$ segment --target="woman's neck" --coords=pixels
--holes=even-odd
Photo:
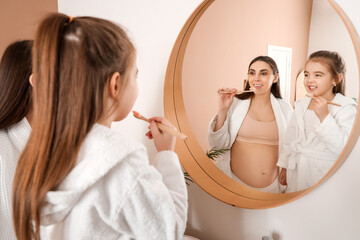
[[[270,92],[269,92],[265,94],[254,94],[251,99],[253,105],[254,104],[258,105],[263,105],[270,104],[271,103]]]

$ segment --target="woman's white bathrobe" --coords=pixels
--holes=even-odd
[[[12,185],[18,160],[21,153],[26,144],[31,131],[31,127],[25,117],[21,121],[5,129],[0,129],[0,240],[15,240],[16,238],[12,222]]]
[[[215,126],[217,120],[217,116],[213,117],[210,123],[208,134],[208,141],[211,148],[221,149],[222,148],[231,148],[237,136],[238,132],[247,113],[250,105],[250,99],[242,100],[234,97],[234,100],[229,110],[228,109],[227,117],[222,128],[215,132],[213,130]],[[279,143],[279,152],[283,142],[285,133],[286,127],[289,121],[292,112],[292,108],[290,104],[286,101],[282,99],[276,98],[271,94],[270,98],[272,107],[275,117],[278,129]],[[230,151],[228,151],[222,155],[217,163],[218,168],[222,170],[225,174],[232,178],[232,173],[230,163]]]
[[[49,239],[53,240],[60,239],[73,240],[104,239],[108,240],[115,239],[182,239],[186,225],[187,215],[187,191],[183,173],[177,155],[171,151],[163,151],[158,153],[153,161],[149,162],[145,147],[137,142],[123,137],[105,126],[95,124],[85,140],[80,150],[77,164],[56,190],[47,193],[41,216],[41,240]]]
[[[280,153],[277,165],[287,169],[287,192],[299,191],[312,186],[320,180],[334,164],[345,145],[347,141],[355,119],[357,106],[356,102],[352,99],[346,97],[338,93],[332,101],[342,105],[339,107],[328,104],[329,113],[324,120],[315,127],[315,131],[311,132],[307,138],[305,134],[305,128],[304,117],[306,110],[310,104],[311,98],[304,98],[295,102],[295,109],[286,132],[284,144]]]

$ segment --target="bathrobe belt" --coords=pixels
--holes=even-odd
[[[300,154],[306,157],[314,158],[321,160],[329,161],[333,161],[337,159],[338,158],[338,154],[333,153],[329,152],[323,152],[302,147],[298,142],[295,142],[290,144],[290,148],[292,152],[291,156],[289,157],[288,168],[289,169],[294,170],[296,167],[298,159],[302,159],[295,155],[298,155]]]

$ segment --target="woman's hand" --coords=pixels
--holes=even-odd
[[[214,129],[213,129],[215,132],[219,130],[223,125],[226,119],[228,111],[233,102],[234,98],[234,97],[237,93],[237,89],[231,88],[233,89],[227,88],[220,88],[222,89],[218,89],[218,101],[219,107],[217,115],[217,120]]]
[[[278,177],[278,180],[280,184],[286,186],[287,184],[287,170],[286,168],[282,168]]]
[[[153,139],[154,141],[155,146],[158,152],[168,150],[174,151],[175,149],[176,137],[169,134],[165,132],[162,132],[158,127],[156,123],[161,123],[168,126],[173,128],[176,129],[167,119],[160,117],[154,117],[149,119],[150,123],[149,129],[151,130],[146,133],[146,135],[149,139]]]
[[[227,112],[231,105],[232,105],[234,97],[237,93],[237,89],[231,88],[220,88],[222,89],[218,89],[218,96],[219,112]]]
[[[313,100],[313,108],[315,113],[321,122],[324,120],[329,113],[328,107],[328,103],[326,99],[322,97],[318,96],[320,97],[314,97]]]

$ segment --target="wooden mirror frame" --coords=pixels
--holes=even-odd
[[[291,193],[277,194],[257,191],[244,186],[236,182],[223,173],[206,155],[204,150],[197,141],[186,116],[182,92],[182,74],[184,57],[188,42],[191,36],[193,30],[199,20],[208,7],[215,1],[213,0],[204,0],[195,10],[186,22],[178,36],[171,53],[168,64],[165,78],[164,91],[164,110],[166,118],[170,120],[179,130],[189,137],[184,141],[178,140],[176,146],[176,151],[183,167],[195,182],[204,190],[215,198],[233,206],[250,209],[260,209],[276,207],[293,201],[301,197],[312,190],[335,173],[350,154],[360,134],[360,123],[359,118],[360,108],[358,104],[356,117],[353,128],[345,147],[332,167],[322,179],[315,185],[305,190]],[[331,5],[340,16],[350,34],[354,47],[358,64],[359,78],[360,80],[360,38],[355,28],[345,13],[334,0],[328,0]]]

